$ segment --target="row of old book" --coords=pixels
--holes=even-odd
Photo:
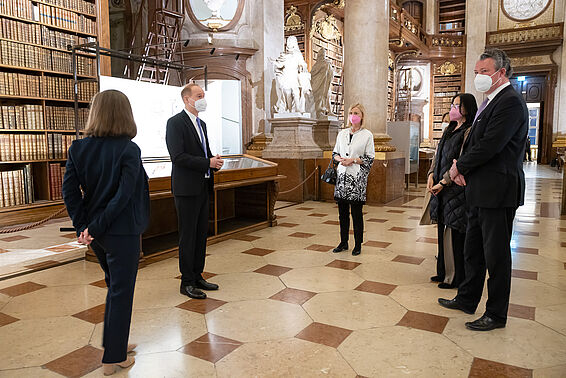
[[[58,163],[49,163],[49,191],[51,200],[57,200],[62,199],[62,184],[64,175],[66,170],[66,166],[62,166]]]
[[[72,143],[76,138],[76,134],[66,134],[50,133],[47,135],[48,139],[48,159],[67,159],[67,152]]]
[[[4,162],[11,161],[28,161],[43,160],[47,159],[47,147],[45,134],[19,134],[15,133],[7,134],[0,133],[0,161]]]
[[[96,15],[96,6],[94,2],[90,2],[82,0],[42,0],[43,3],[51,4],[57,6],[69,9],[74,10],[94,16]]]
[[[31,169],[31,165],[28,164],[20,168],[0,171],[0,207],[4,207],[15,206],[33,203],[34,199],[33,182]]]
[[[0,0],[0,14],[23,19],[29,20],[33,20],[33,4],[28,0]]]
[[[0,95],[17,96],[54,99],[74,100],[74,95],[73,88],[74,80],[69,78],[46,76],[41,76],[8,72],[0,72]],[[96,82],[78,82],[78,96],[80,101],[90,101],[93,96],[98,92],[98,86]]]
[[[0,40],[0,64],[12,66],[22,67],[48,71],[52,71],[64,73],[73,73],[73,64],[70,53],[53,50],[23,43]],[[84,56],[76,56],[77,74],[83,76],[90,76],[92,77],[96,75],[96,59]]]
[[[7,19],[0,19],[0,38],[12,40],[54,48],[67,50],[68,46],[80,44],[84,44],[93,40],[93,37],[82,37],[51,29],[45,26],[38,24],[33,24]]]
[[[49,106],[45,106],[45,114],[42,105],[28,105],[6,105],[0,106],[0,130],[44,130],[44,128],[48,130],[75,130],[75,115],[74,108],[69,107]],[[88,117],[88,108],[79,108],[78,111],[79,131],[83,129]]]
[[[40,3],[34,6],[34,20],[44,24],[51,25],[62,28],[79,32],[91,34],[96,34],[96,21],[81,14],[74,13],[74,12],[51,6]]]

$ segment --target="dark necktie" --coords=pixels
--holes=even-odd
[[[208,158],[208,154],[207,152],[205,136],[204,137],[203,129],[201,123],[201,121],[197,116],[196,121],[198,126],[201,142],[202,147],[205,155],[205,158]],[[208,176],[210,176],[210,168],[208,168],[207,175]]]
[[[475,122],[479,116],[483,111],[487,105],[489,98],[486,98],[481,104],[476,114],[474,120],[474,124]]]

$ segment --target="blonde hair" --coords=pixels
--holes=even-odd
[[[350,106],[347,115],[347,127],[352,127],[349,117],[350,112],[355,108],[358,108],[362,114],[360,125],[361,128],[364,127],[365,109],[365,108],[362,104],[358,103],[355,104]]]
[[[137,133],[137,128],[134,119],[130,103],[126,95],[117,90],[107,90],[97,93],[93,98],[90,109],[85,131],[87,135],[97,137],[111,137],[126,136],[131,139],[135,137]]]

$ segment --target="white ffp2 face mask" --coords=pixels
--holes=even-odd
[[[483,93],[489,91],[489,89],[501,79],[501,76],[494,84],[492,81],[492,76],[496,74],[498,71],[491,75],[479,74],[478,73],[475,77],[474,81],[474,85],[477,91]]]
[[[194,106],[194,107],[198,112],[202,112],[206,111],[207,105],[206,99],[205,98],[201,98],[203,99],[196,100]]]

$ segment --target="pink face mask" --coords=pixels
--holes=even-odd
[[[356,125],[360,124],[361,120],[361,117],[357,115],[353,114],[351,114],[350,116],[349,114],[349,119],[352,124]]]
[[[461,119],[462,118],[462,114],[460,112],[458,107],[452,107],[450,110],[449,114],[451,122],[452,121],[457,121]]]

